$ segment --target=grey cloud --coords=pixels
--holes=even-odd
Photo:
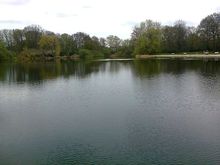
[[[56,17],[60,18],[64,18],[68,17],[79,16],[76,14],[72,14],[60,13],[56,13]]]
[[[83,7],[82,5],[82,8],[87,9],[93,8],[92,7],[88,5],[84,5]]]
[[[23,5],[28,3],[32,0],[1,0],[0,3],[0,4],[13,5]]]
[[[0,20],[0,23],[5,24],[23,24],[23,22],[22,21],[12,20]]]

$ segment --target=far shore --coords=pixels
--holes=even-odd
[[[136,55],[136,58],[139,59],[158,59],[162,58],[169,59],[220,59],[220,54],[164,54],[162,55]]]

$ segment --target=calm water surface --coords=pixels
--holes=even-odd
[[[214,61],[197,61],[152,60],[146,61],[66,62],[31,64],[0,64],[0,165],[44,165],[48,164],[57,165],[79,164],[88,165],[119,165],[150,164],[159,165],[163,164],[214,165],[220,165],[220,62]]]

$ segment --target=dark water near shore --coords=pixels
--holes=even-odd
[[[36,165],[57,164],[110,165],[158,164],[216,165],[220,164],[220,62],[214,61],[154,60],[144,61],[66,62],[31,64],[0,64],[0,165]]]

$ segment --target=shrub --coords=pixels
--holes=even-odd
[[[3,61],[12,59],[12,53],[7,50],[3,43],[0,42],[0,61]]]

